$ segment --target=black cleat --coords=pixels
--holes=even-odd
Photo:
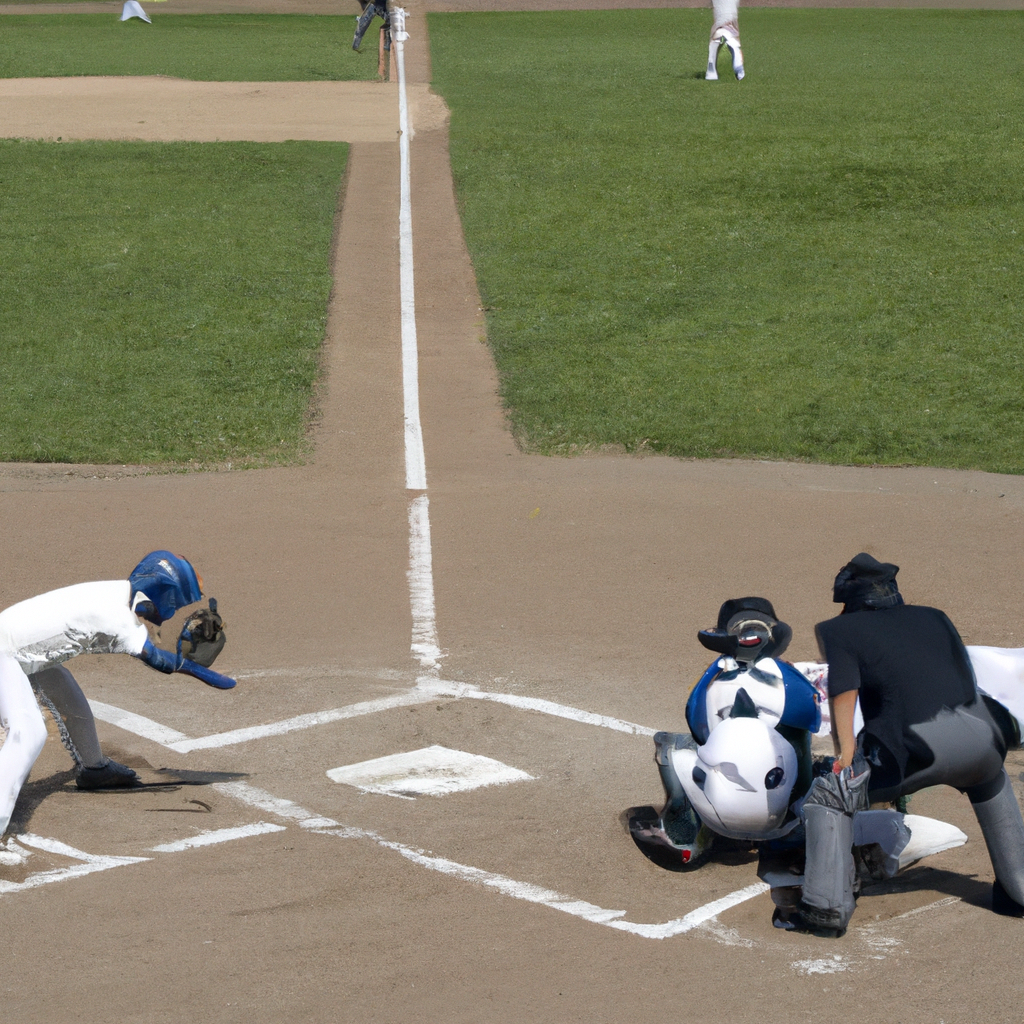
[[[104,765],[96,767],[83,767],[77,772],[76,783],[78,789],[89,791],[97,790],[134,787],[140,783],[139,777],[134,770],[113,760],[108,759]]]
[[[993,885],[992,900],[992,909],[994,913],[1004,916],[1018,918],[1024,918],[1024,906],[1016,902],[1006,891],[1000,882],[996,880]]]

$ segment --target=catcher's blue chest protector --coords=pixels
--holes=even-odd
[[[778,724],[816,733],[821,724],[821,714],[817,694],[812,684],[788,662],[778,659],[763,659],[771,662],[781,674],[781,684],[784,690],[784,705]],[[707,718],[707,690],[718,680],[728,678],[732,681],[749,669],[743,669],[730,659],[718,659],[709,666],[691,692],[687,702],[685,711],[687,723],[695,740],[701,745],[707,742],[712,725]],[[723,667],[723,662],[734,667]]]

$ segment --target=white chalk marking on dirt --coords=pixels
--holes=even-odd
[[[400,694],[325,711],[306,714],[280,721],[196,738],[191,738],[141,716],[96,702],[89,702],[94,709],[98,707],[102,710],[95,713],[97,718],[158,743],[178,753],[187,753],[194,750],[216,748],[273,736],[400,707],[430,702],[437,695],[413,688]]]
[[[103,856],[90,854],[70,846],[58,840],[27,833],[16,836],[17,840],[24,845],[46,852],[70,858],[80,862],[72,866],[29,875],[21,883],[16,883],[0,880],[0,894],[13,893],[79,877],[96,872],[148,861],[146,857]]]
[[[426,495],[420,495],[409,504],[409,568],[407,574],[409,584],[412,621],[411,652],[423,669],[436,674],[439,667],[441,655],[437,638],[429,513],[429,500]]]
[[[143,716],[91,699],[89,703],[95,718],[166,746],[189,739],[186,735]]]
[[[834,954],[831,958],[796,961],[790,965],[793,969],[804,975],[824,975],[840,973],[849,970],[852,965],[850,960],[838,954]]]
[[[293,802],[278,798],[245,782],[214,784],[214,789],[254,807],[298,822],[301,826],[325,835],[348,839],[368,839],[418,865],[459,879],[492,888],[510,897],[542,905],[586,920],[650,939],[663,939],[688,932],[708,923],[727,910],[768,891],[770,887],[764,883],[753,884],[700,907],[681,918],[658,924],[646,924],[621,921],[627,911],[606,909],[536,885],[432,855],[425,851],[389,840],[370,830],[346,826],[321,817]],[[324,827],[316,822],[331,822]]]
[[[417,750],[389,755],[328,770],[326,774],[332,781],[352,786],[366,793],[413,798],[424,795],[441,796],[492,785],[501,785],[534,779],[528,773],[491,758],[437,745]]]
[[[466,698],[489,701],[637,736],[653,736],[656,730],[638,724],[541,699],[479,690],[475,685],[442,680],[425,675],[419,678],[416,686],[400,694],[319,712],[314,712],[275,722],[193,738],[140,715],[95,701],[89,701],[97,718],[162,745],[178,753],[187,753],[194,750],[216,748],[275,736],[402,707],[428,703],[440,696],[457,699]],[[418,649],[414,633],[414,651],[427,649],[427,643]],[[432,609],[433,591],[430,582],[429,595]]]
[[[415,302],[410,169],[410,130],[404,58],[404,42],[408,37],[405,28],[405,11],[396,7],[391,13],[398,72],[400,168],[400,199],[399,222],[402,361],[404,405],[406,488],[410,490],[425,490],[427,486],[425,459],[419,403],[418,360]]]
[[[175,853],[194,848],[208,846],[264,834],[286,830],[284,826],[266,822],[258,822],[242,826],[204,831],[194,836],[150,848],[151,852],[164,853]]]
[[[569,706],[565,706],[546,700],[515,695],[483,691],[472,691],[461,695],[468,698],[491,701],[578,722],[584,724],[597,726],[629,734],[654,737],[656,730],[612,717],[593,713]]]
[[[286,819],[297,821],[301,827],[321,829],[339,826],[338,821],[312,813],[291,800],[276,797],[268,792],[244,782],[214,783],[213,790],[238,800],[250,806]]]

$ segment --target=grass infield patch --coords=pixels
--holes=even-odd
[[[305,455],[305,433],[332,281],[328,252],[348,147],[340,143],[45,143],[0,140],[0,235],[4,240],[0,262],[0,461],[259,465],[296,461]]]
[[[369,80],[377,78],[377,28],[372,26],[360,54],[350,49],[356,21],[353,16],[247,15],[163,15],[156,6],[150,12],[152,25],[135,18],[121,23],[117,14],[72,14],[16,15],[3,18],[3,45],[0,49],[0,78],[31,77],[159,75],[202,81],[280,81]]]
[[[748,77],[736,84],[723,53],[718,84],[702,80],[711,13],[689,10],[430,15],[434,85],[452,109],[452,161],[467,237],[488,314],[488,329],[514,431],[527,449],[555,453],[610,444],[687,456],[746,456],[848,463],[925,464],[1024,473],[1024,356],[1021,315],[1024,290],[1024,76],[1017,48],[1024,17],[1020,12],[744,9],[740,15]]]

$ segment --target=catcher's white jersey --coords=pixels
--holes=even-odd
[[[137,655],[141,652],[148,638],[146,627],[129,607],[131,584],[126,580],[83,583],[51,591],[16,604],[0,613],[0,652],[14,656],[27,676],[59,664],[81,654],[118,653]]]

